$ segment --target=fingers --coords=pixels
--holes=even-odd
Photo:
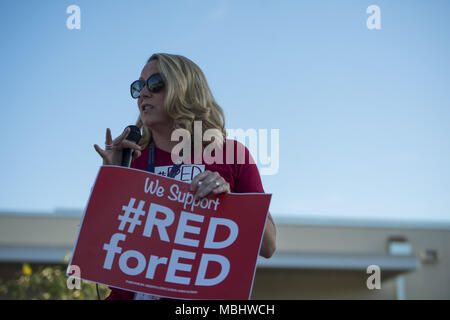
[[[119,159],[121,156],[122,149],[129,148],[133,150],[133,154],[132,159],[133,160],[141,156],[142,148],[137,144],[131,141],[126,140],[126,138],[132,129],[127,127],[116,139],[112,140],[111,129],[109,128],[106,129],[105,145],[105,149],[100,148],[97,144],[94,144],[94,148],[99,155],[103,158],[103,165],[109,165],[111,164],[120,165],[117,159]]]
[[[224,181],[221,183],[217,186],[216,185],[212,191],[214,194],[227,193],[231,191],[229,183],[224,180],[226,179],[220,178]]]
[[[128,148],[132,149],[136,151],[141,151],[142,149],[139,145],[131,141],[127,140],[126,139],[131,130],[128,126],[121,135],[115,139],[113,144],[114,146],[115,147],[119,149]]]
[[[127,140],[126,139],[126,138],[130,132],[130,128],[128,126],[117,138],[113,140],[111,134],[111,130],[107,127],[106,132],[105,144],[109,146],[110,147],[106,150],[114,149],[112,148],[117,149],[119,150],[124,148],[128,148],[136,150],[142,150],[142,148],[137,144],[131,141]]]
[[[126,139],[126,138],[128,135],[130,131],[130,129],[128,126],[124,131],[119,137],[114,140],[114,145],[120,145],[124,139]],[[126,141],[128,140],[124,140]]]
[[[113,140],[112,138],[111,131],[108,127],[106,130],[106,133],[105,144],[108,145],[116,147],[120,145],[122,142],[128,135],[130,131],[130,128],[127,127],[120,136]]]
[[[99,155],[103,158],[105,158],[106,157],[105,152],[104,150],[100,148],[97,144],[94,144],[94,148]]]
[[[207,175],[211,172],[207,170],[195,176],[191,183],[190,187],[190,191],[193,191],[197,189],[198,187],[199,182],[207,176]]]
[[[128,140],[124,140],[121,145],[120,147],[123,148],[129,148],[138,151],[142,150],[142,148],[137,144],[133,142]]]
[[[111,145],[113,141],[112,140],[111,131],[108,127],[106,130],[105,144],[107,145]]]
[[[230,191],[230,185],[216,172],[206,171],[196,176],[191,184],[191,191],[195,190],[195,188],[198,188],[196,193],[194,197],[196,199],[204,197],[208,195],[212,192],[216,194]]]
[[[98,154],[102,157],[103,161],[103,165],[111,164],[110,163],[107,159],[108,159],[107,156],[106,151],[102,149],[96,144],[94,144],[94,148]]]
[[[141,151],[137,150],[136,149],[133,153],[132,160],[133,161],[137,158],[141,156]]]

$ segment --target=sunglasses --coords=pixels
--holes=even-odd
[[[139,98],[141,90],[143,89],[145,85],[147,86],[148,90],[152,93],[158,93],[164,88],[165,84],[162,77],[159,73],[158,73],[151,75],[146,81],[142,80],[137,80],[132,83],[130,87],[131,96],[135,99]]]

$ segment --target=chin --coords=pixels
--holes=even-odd
[[[155,125],[154,121],[149,120],[146,120],[142,121],[144,125],[145,126],[149,129],[150,129],[155,126]]]
[[[151,118],[147,115],[140,114],[140,118],[142,122],[145,126],[150,127],[155,124],[153,123],[155,122],[153,118]]]

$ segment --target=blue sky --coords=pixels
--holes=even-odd
[[[103,144],[106,127],[111,127],[114,136],[136,120],[138,113],[136,103],[129,95],[129,83],[138,77],[145,62],[152,53],[163,52],[181,54],[195,61],[203,70],[215,97],[226,113],[227,128],[280,129],[280,168],[278,174],[262,177],[265,190],[273,194],[271,209],[273,215],[438,220],[450,221],[450,61],[449,1],[205,1],[19,1],[4,0],[0,2],[1,84],[0,134],[4,138],[1,161],[0,210],[51,212],[57,208],[84,208],[101,161],[92,147],[94,143]],[[81,8],[81,30],[68,30],[66,8],[73,3]],[[381,30],[368,30],[366,8],[373,3],[381,8]]]

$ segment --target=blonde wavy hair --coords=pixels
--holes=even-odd
[[[174,121],[174,129],[181,128],[185,129],[191,133],[191,141],[193,144],[194,121],[201,121],[203,134],[207,129],[217,129],[221,136],[214,135],[214,143],[222,144],[226,136],[225,123],[225,117],[222,108],[218,105],[213,96],[203,72],[194,62],[183,56],[164,53],[156,53],[149,58],[147,63],[156,59],[158,69],[166,85],[166,96],[164,102],[164,108],[167,113]],[[139,143],[141,147],[146,147],[152,140],[151,133],[149,129],[143,124],[139,115],[136,125],[142,130],[142,137]]]

